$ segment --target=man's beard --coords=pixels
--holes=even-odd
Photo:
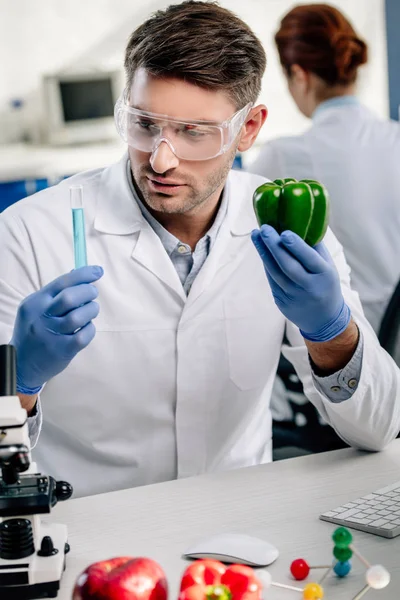
[[[141,197],[150,209],[154,211],[169,214],[184,214],[188,212],[194,212],[207,202],[207,201],[217,190],[223,186],[231,168],[237,150],[235,145],[227,155],[223,165],[208,174],[206,181],[200,182],[193,177],[187,176],[182,180],[178,175],[178,180],[185,184],[181,193],[176,196],[172,195],[153,192],[148,188],[147,182],[147,178],[157,177],[159,179],[160,175],[151,170],[150,165],[142,166],[137,170],[131,162],[131,167],[133,175],[133,182]],[[168,180],[168,177],[174,178],[174,173],[175,169],[163,174]]]

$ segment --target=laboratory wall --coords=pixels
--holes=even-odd
[[[156,9],[171,3],[160,0],[84,0],[0,0],[0,143],[15,142],[28,135],[38,141],[45,116],[41,94],[41,76],[60,70],[98,69],[122,65],[124,46],[131,31],[148,15]],[[231,9],[247,21],[264,43],[268,57],[268,67],[264,82],[261,99],[269,108],[270,116],[260,139],[268,139],[282,134],[299,132],[307,126],[306,120],[298,113],[287,93],[273,41],[273,37],[280,19],[295,3],[290,0],[222,0],[221,4]],[[370,47],[370,62],[362,71],[359,83],[359,94],[363,101],[380,115],[387,116],[389,112],[384,0],[334,0],[333,4],[343,11],[352,21],[361,35],[367,40]]]

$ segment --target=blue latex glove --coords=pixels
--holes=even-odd
[[[94,300],[98,295],[97,287],[90,284],[103,276],[103,268],[95,266],[86,266],[61,276],[23,300],[18,309],[12,338],[10,342],[16,349],[17,357],[17,389],[20,393],[32,395],[39,392],[44,383],[65,369],[78,352],[87,346],[95,336],[95,328],[92,321],[98,314],[99,306]]]
[[[297,235],[290,231],[285,231],[280,235],[271,226],[263,225],[260,230],[254,230],[251,236],[254,244],[263,262],[273,295],[276,304],[285,317],[298,326],[303,337],[311,341],[322,342],[335,338],[347,328],[351,317],[350,310],[344,301],[341,290],[339,276],[330,254],[323,243],[318,244],[313,248],[308,245]]]

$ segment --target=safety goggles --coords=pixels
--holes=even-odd
[[[142,152],[153,153],[159,146],[163,142],[167,143],[175,155],[182,160],[198,161],[212,159],[224,153],[231,147],[252,107],[251,102],[222,123],[218,123],[210,121],[185,121],[172,118],[166,115],[152,113],[136,109],[127,104],[126,90],[116,103],[114,112],[116,127],[121,138],[130,146]]]

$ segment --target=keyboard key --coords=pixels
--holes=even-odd
[[[351,516],[346,519],[349,523],[371,524],[371,520],[369,519],[367,520],[363,518],[358,518],[354,516]]]
[[[381,527],[389,522],[387,521],[389,520],[381,518],[369,524],[373,527]]]
[[[372,500],[376,499],[377,495],[378,494],[369,494],[367,495],[362,497],[362,499],[367,500]]]
[[[355,514],[359,511],[356,509],[350,509],[343,513],[338,516],[341,520],[345,520],[349,517],[351,516],[355,516]]]
[[[395,527],[397,526],[392,523],[388,523],[384,525],[382,525],[382,529],[386,529],[389,530],[397,528]]]

